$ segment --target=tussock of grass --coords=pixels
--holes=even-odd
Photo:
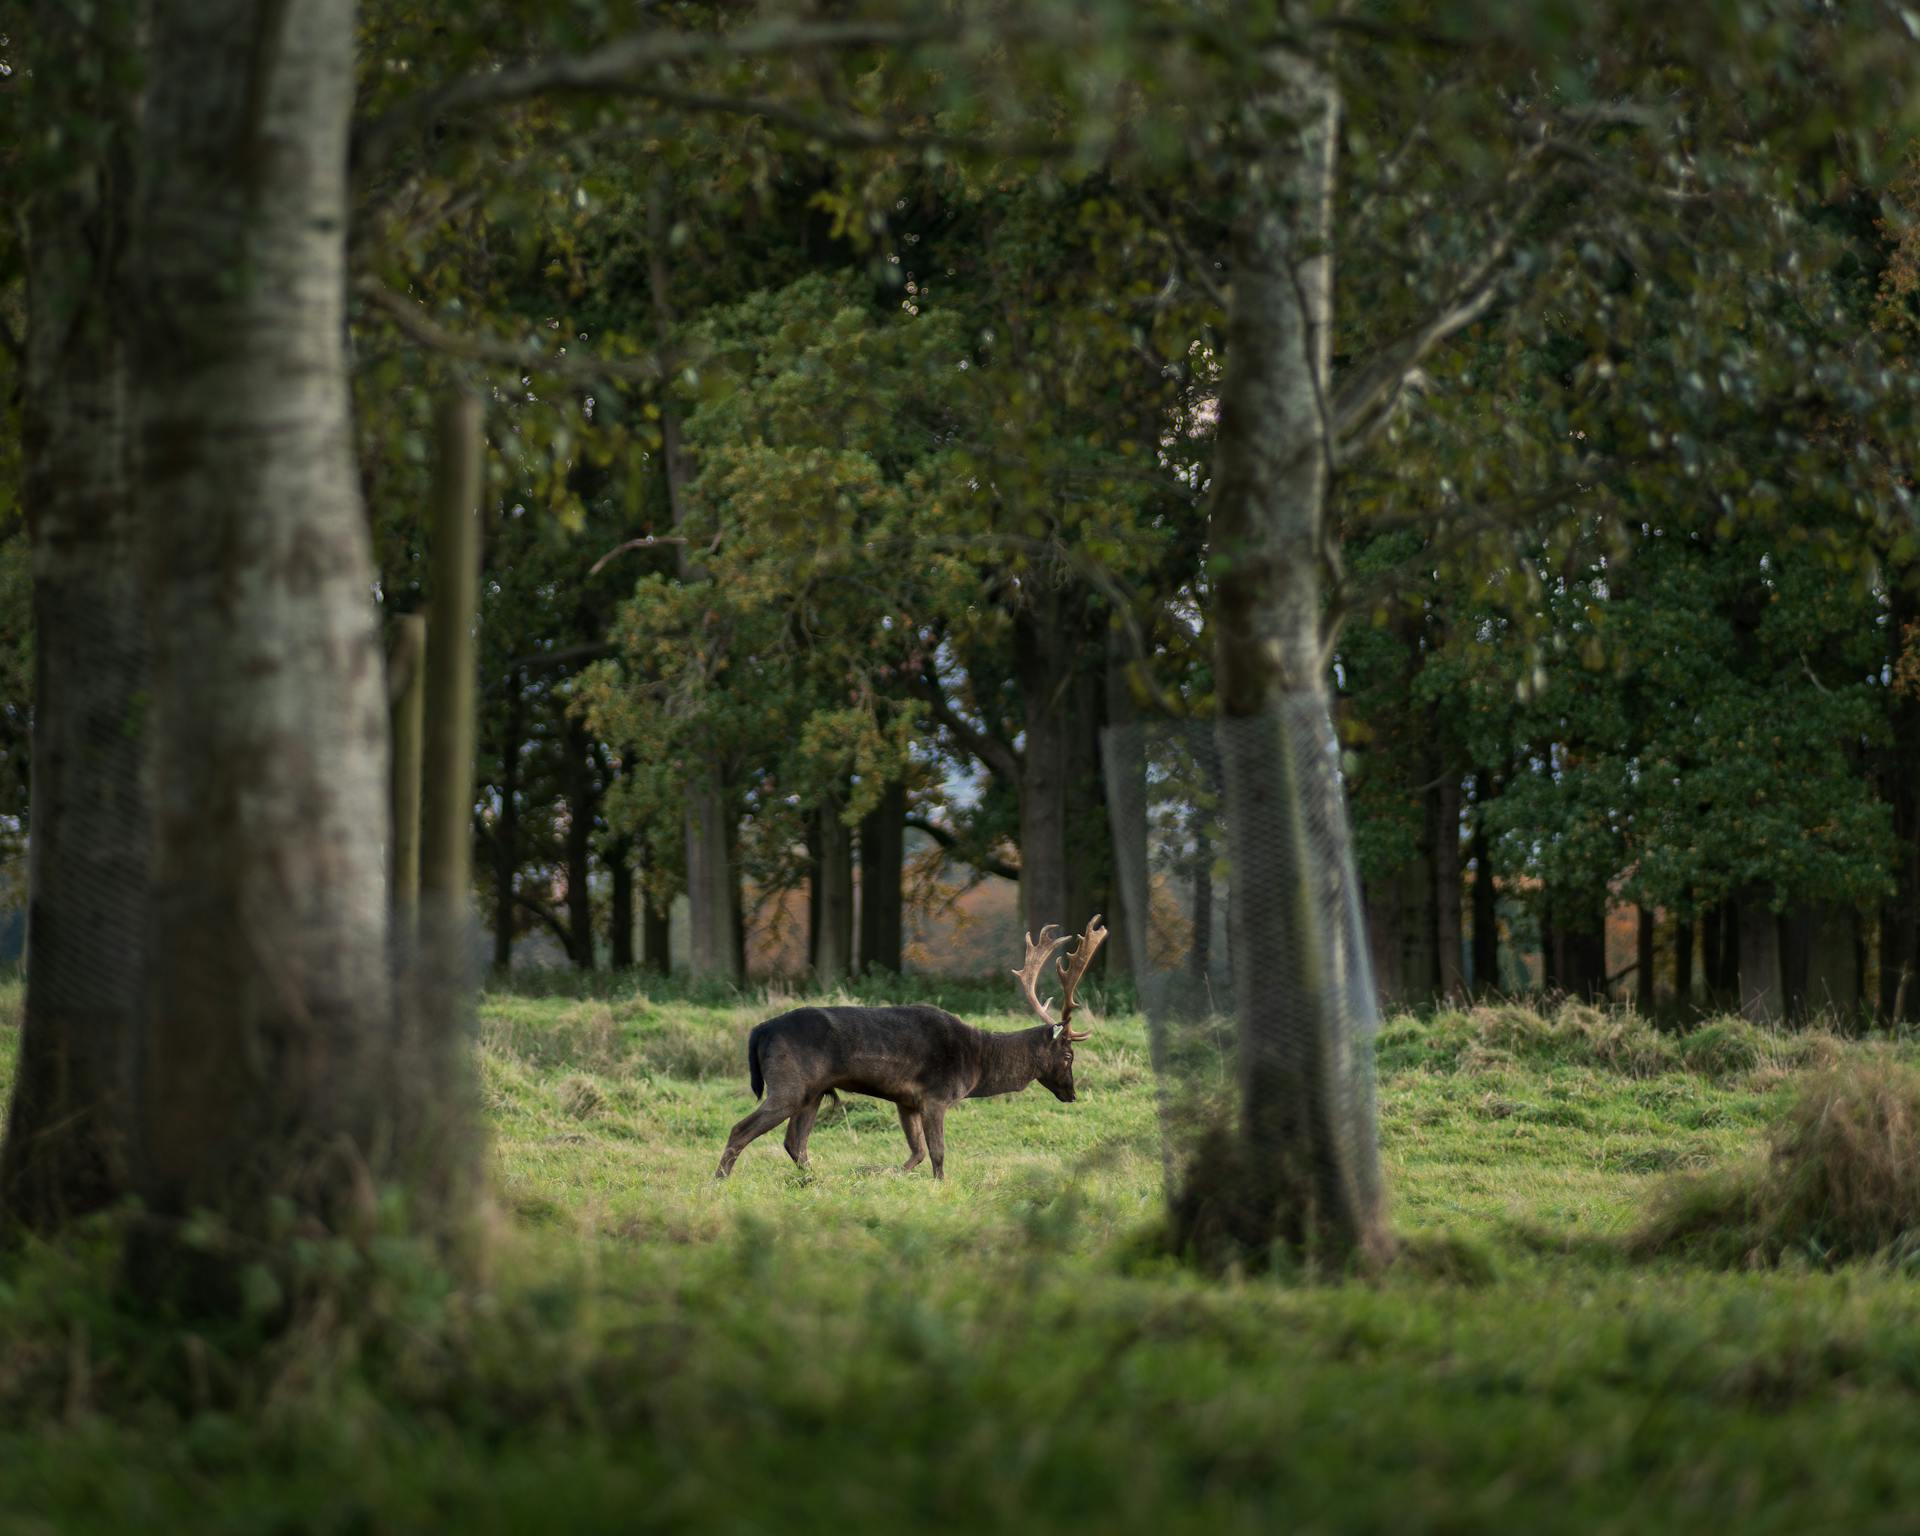
[[[1843,1052],[1843,1042],[1825,1027],[1788,1032],[1766,1028],[1733,1014],[1706,1022],[1678,1040],[1679,1061],[1688,1070],[1719,1079],[1730,1079],[1745,1074],[1758,1074],[1769,1083],[1798,1070],[1833,1065]]]
[[[1794,1254],[1822,1264],[1880,1256],[1908,1261],[1920,1256],[1920,1069],[1881,1051],[1862,1051],[1808,1073],[1772,1133],[1765,1155],[1749,1164],[1669,1185],[1633,1244],[1640,1254],[1679,1253],[1723,1263],[1771,1264]]]
[[[1425,1022],[1408,1017],[1391,1021],[1382,1032],[1379,1055],[1384,1071],[1416,1066],[1442,1071],[1482,1072],[1527,1063],[1587,1066],[1645,1078],[1675,1067],[1674,1045],[1639,1014],[1608,1011],[1568,999],[1548,1012],[1513,1003],[1477,1005],[1438,1013]]]
[[[1383,1072],[1417,1069],[1473,1075],[1497,1074],[1518,1066],[1581,1067],[1642,1079],[1680,1070],[1724,1082],[1752,1076],[1760,1087],[1771,1086],[1793,1071],[1833,1063],[1844,1048],[1841,1038],[1825,1027],[1786,1031],[1762,1027],[1736,1014],[1711,1020],[1680,1036],[1661,1033],[1643,1014],[1606,1009],[1569,999],[1545,1010],[1518,1003],[1488,1004],[1442,1011],[1426,1019],[1404,1014],[1387,1022],[1378,1040],[1378,1058]]]

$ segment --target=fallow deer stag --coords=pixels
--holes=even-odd
[[[949,1108],[961,1099],[1017,1092],[1038,1080],[1063,1102],[1074,1101],[1073,1046],[1092,1032],[1071,1027],[1076,990],[1106,934],[1097,914],[1076,942],[1047,924],[1037,942],[1027,934],[1025,963],[1016,971],[1022,996],[1043,1024],[1015,1032],[989,1032],[969,1025],[944,1010],[928,1005],[881,1007],[804,1007],[756,1025],[747,1042],[750,1084],[761,1105],[732,1128],[715,1177],[726,1178],[746,1145],[788,1120],[785,1148],[797,1165],[808,1166],[807,1142],[822,1098],[829,1092],[849,1091],[895,1102],[909,1150],[905,1171],[930,1158],[935,1179],[944,1178],[944,1119]],[[1057,1020],[1038,996],[1041,972],[1063,945],[1074,946],[1056,964],[1064,992]]]

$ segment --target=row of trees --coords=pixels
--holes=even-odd
[[[424,602],[431,404],[460,382],[489,399],[478,841],[499,946],[536,921],[591,958],[593,862],[604,863],[615,944],[677,890],[689,897],[694,969],[739,975],[742,884],[812,880],[819,969],[893,958],[900,832],[914,822],[979,867],[1016,867],[1030,923],[1113,907],[1099,730],[1151,708],[1225,720],[1220,779],[1235,882],[1274,898],[1232,904],[1243,1086],[1234,1237],[1374,1251],[1385,1243],[1364,1060],[1328,971],[1338,926],[1308,843],[1288,723],[1327,718],[1339,688],[1378,915],[1417,804],[1437,885],[1456,891],[1463,790],[1486,868],[1528,877],[1559,934],[1614,880],[1676,911],[1738,911],[1743,966],[1763,903],[1864,901],[1901,844],[1868,813],[1799,803],[1662,863],[1695,803],[1736,792],[1701,766],[1785,763],[1746,803],[1805,776],[1763,721],[1807,722],[1765,679],[1795,645],[1841,757],[1881,745],[1857,692],[1906,676],[1887,643],[1869,680],[1835,582],[1808,576],[1799,549],[1854,555],[1867,601],[1901,603],[1908,381],[1883,330],[1907,300],[1891,149],[1904,142],[1911,43],[1893,15],[1730,2],[1649,24],[1634,6],[987,6],[809,15],[682,7],[606,32],[596,6],[481,5],[454,22],[404,3],[109,0],[44,8],[8,77],[27,84],[25,241],[8,232],[35,621],[30,989],[4,1183],[12,1215],[41,1225],[134,1187],[160,1219],[211,1208],[252,1236],[284,1231],[288,1204],[337,1231],[365,1223],[369,1172],[428,1194],[471,1183],[441,1054],[451,1027],[394,978],[386,877],[388,742],[379,635]],[[1724,606],[1732,639],[1662,635],[1680,600]],[[1744,855],[1798,826],[1803,887]],[[850,939],[856,828],[875,931]],[[100,932],[135,936],[118,968],[95,963]]]

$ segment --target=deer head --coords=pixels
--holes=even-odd
[[[1057,925],[1044,926],[1037,942],[1030,932],[1025,938],[1026,957],[1022,966],[1014,971],[1027,1004],[1042,1022],[1052,1026],[1047,1042],[1046,1060],[1040,1064],[1039,1080],[1062,1101],[1071,1102],[1075,1096],[1072,1076],[1073,1044],[1087,1039],[1093,1030],[1074,1030],[1069,1023],[1075,1008],[1075,991],[1106,935],[1100,916],[1095,914],[1078,940],[1058,934]],[[1043,1003],[1038,994],[1041,973],[1049,960],[1065,945],[1072,945],[1056,964],[1063,990],[1060,1013],[1056,1019],[1051,1012],[1051,999]]]

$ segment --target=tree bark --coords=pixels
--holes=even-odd
[[[1497,893],[1491,866],[1490,842],[1476,814],[1470,852],[1475,866],[1472,900],[1472,989],[1477,996],[1485,996],[1500,991]]]
[[[1285,152],[1248,162],[1231,239],[1234,271],[1210,504],[1212,558],[1218,568],[1211,618],[1228,838],[1234,886],[1230,917],[1239,1035],[1242,1242],[1269,1249],[1276,1242],[1336,1259],[1387,1249],[1370,1056],[1354,1028],[1338,875],[1347,859],[1345,810],[1324,751],[1332,742],[1321,640],[1321,568],[1330,444],[1327,413],[1332,313],[1331,212],[1340,100],[1332,75],[1290,53],[1271,61],[1283,83],[1265,106],[1284,127]],[[1308,836],[1314,822],[1343,841],[1332,861]]]
[[[1541,958],[1540,988],[1544,993],[1551,994],[1558,992],[1562,984],[1563,941],[1543,901],[1538,923]]]
[[[264,8],[246,0],[166,0],[154,7],[142,166],[133,378],[154,654],[152,723],[156,805],[148,1019],[137,1178],[155,1239],[132,1256],[144,1288],[229,1305],[239,1253],[202,1256],[171,1240],[172,1219],[205,1209],[255,1239],[280,1228],[282,1203],[336,1231],[372,1236],[378,1184],[394,1178],[410,1189],[409,1217],[427,1227],[471,1189],[474,1164],[447,1086],[461,1059],[450,1021],[395,1013],[384,870],[388,757],[383,671],[371,601],[373,567],[352,452],[344,339],[347,131],[353,95],[354,11],[346,0]]]
[[[1194,851],[1192,881],[1191,942],[1188,958],[1188,970],[1196,981],[1203,981],[1211,972],[1215,915],[1213,868],[1215,853],[1212,815],[1197,805],[1192,812],[1191,823]]]
[[[1435,979],[1439,995],[1446,1001],[1457,1001],[1466,993],[1462,925],[1463,882],[1459,838],[1461,788],[1458,776],[1440,767],[1429,795],[1429,833],[1434,885]]]
[[[1723,930],[1726,915],[1721,906],[1706,908],[1700,919],[1702,964],[1706,1004],[1710,1009],[1724,1006],[1730,987],[1730,980],[1726,973],[1724,961],[1726,946]]]
[[[1693,920],[1676,920],[1673,937],[1675,970],[1675,1002],[1682,1010],[1691,1005],[1694,979],[1694,960],[1696,925]]]
[[[1881,790],[1892,814],[1894,845],[1894,889],[1881,909],[1878,1005],[1881,1017],[1890,1023],[1910,1022],[1920,1015],[1920,891],[1920,695],[1910,686],[1893,690],[1889,706],[1892,739],[1886,754]],[[1897,670],[1908,645],[1920,643],[1920,592],[1915,589],[1915,572],[1909,567],[1889,582],[1889,623],[1890,661]]]
[[[1744,891],[1738,901],[1736,985],[1739,1011],[1756,1022],[1772,1024],[1781,1022],[1785,1015],[1783,987],[1781,925],[1779,917],[1768,908],[1762,892]]]
[[[150,790],[146,767],[150,657],[134,507],[119,270],[129,201],[125,103],[86,103],[106,135],[103,151],[30,204],[27,237],[27,334],[22,397],[24,498],[31,543],[36,708],[32,728],[26,1002],[13,1092],[0,1159],[0,1222],[40,1232],[113,1203],[129,1186],[128,1143],[134,1049],[143,1013],[146,899],[150,842]],[[55,89],[69,64],[56,54],[38,56],[36,88]]]
[[[812,947],[814,976],[818,983],[829,985],[844,981],[852,971],[853,909],[853,842],[850,830],[842,820],[838,800],[829,800],[815,812],[815,834],[817,841],[815,931]]]
[[[1561,911],[1554,926],[1558,963],[1558,983],[1569,995],[1591,1003],[1606,999],[1606,906],[1603,899],[1577,901]]]
[[[901,783],[887,785],[880,804],[862,820],[860,831],[859,956],[861,973],[887,972],[898,975],[903,967],[903,872],[906,787]]]
[[[642,932],[642,965],[649,973],[665,978],[671,973],[670,912],[657,906],[651,898],[643,901]]]
[[[1063,638],[1060,593],[1043,588],[1015,620],[1017,674],[1025,711],[1025,737],[1019,788],[1020,897],[1024,927],[1032,933],[1049,923],[1067,926],[1073,922],[1069,888],[1068,790],[1074,762],[1068,737],[1072,727],[1069,699],[1073,661],[1070,643]]]
[[[1653,910],[1643,905],[1637,908],[1636,961],[1636,1007],[1640,1013],[1650,1017],[1654,1012],[1656,1000],[1655,975],[1656,943],[1655,914]]]
[[[726,770],[716,751],[703,751],[687,789],[683,821],[690,925],[688,968],[694,976],[738,983],[744,976],[744,939],[737,870],[732,857],[734,839]],[[670,232],[666,174],[660,173],[649,192],[647,258],[650,303],[662,346],[671,348],[678,321],[673,302],[668,255]],[[686,517],[685,489],[690,478],[677,403],[670,389],[660,398],[662,454],[671,524],[679,531]],[[705,581],[708,573],[688,558],[686,545],[677,547],[681,582]]]
[[[742,978],[738,933],[741,920],[738,886],[731,857],[730,797],[718,785],[697,782],[687,790],[687,887],[690,909],[689,971],[695,976],[737,983]]]
[[[634,942],[634,876],[631,839],[621,838],[612,843],[606,851],[605,860],[609,870],[611,887],[609,945],[610,966],[616,970],[629,970],[635,965]]]
[[[596,965],[590,882],[593,832],[597,815],[597,800],[593,770],[592,745],[585,725],[569,712],[565,724],[568,827],[566,837],[567,873],[567,908],[571,958],[577,970],[592,971]]]
[[[1144,955],[1152,884],[1147,861],[1146,745],[1129,677],[1131,658],[1118,620],[1109,625],[1105,686],[1106,729],[1101,736],[1102,763],[1106,776],[1106,801],[1113,845],[1112,861],[1114,876],[1108,925],[1112,935],[1106,947],[1110,977],[1133,979],[1136,949]]]
[[[426,711],[426,617],[411,612],[398,617],[388,665],[390,716],[393,746],[390,780],[391,832],[388,879],[398,933],[404,939],[413,934],[420,891]]]
[[[477,692],[475,637],[480,561],[479,495],[482,446],[480,400],[463,392],[443,400],[436,425],[439,443],[431,555],[426,672],[421,891],[446,943],[464,943],[471,899]]]
[[[1822,902],[1796,911],[1783,920],[1783,974],[1789,1016],[1798,1022],[1827,1013],[1850,1024],[1860,1008],[1864,994],[1857,914],[1850,908]]]
[[[522,743],[523,678],[517,670],[509,676],[501,755],[500,806],[494,828],[494,859],[495,899],[493,945],[493,967],[503,975],[510,970],[515,932],[515,886],[519,864],[519,777]]]

